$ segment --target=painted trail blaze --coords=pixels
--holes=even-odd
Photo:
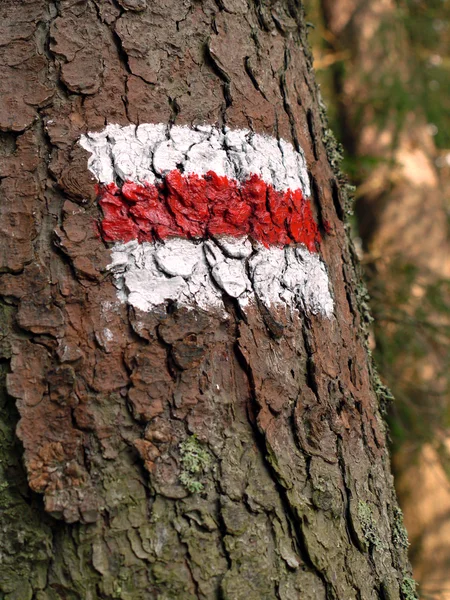
[[[309,186],[304,157],[287,142],[241,130],[220,130],[209,125],[195,128],[147,124],[138,126],[109,125],[104,131],[83,136],[79,143],[91,153],[88,166],[99,182],[97,192],[104,217],[101,224],[102,237],[107,242],[113,242],[111,266],[119,298],[143,310],[149,310],[171,299],[190,307],[223,309],[223,292],[237,299],[243,308],[256,299],[268,307],[283,304],[292,309],[300,308],[312,313],[331,317],[333,306],[326,269],[318,254],[320,235],[308,200]]]
[[[104,214],[101,227],[105,241],[126,242],[136,239],[140,242],[151,242],[172,237],[192,239],[203,239],[216,236],[247,237],[267,247],[274,245],[284,246],[293,243],[302,243],[312,252],[317,251],[320,240],[319,231],[313,217],[309,201],[304,198],[301,190],[277,191],[256,175],[252,175],[242,183],[211,171],[204,175],[191,174],[185,177],[179,170],[169,171],[161,184],[142,184],[126,181],[120,187],[114,183],[99,187],[98,195]]]

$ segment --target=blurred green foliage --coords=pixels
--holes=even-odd
[[[373,108],[375,121],[382,128],[388,119],[394,119],[399,130],[408,112],[419,109],[425,116],[438,148],[445,149],[450,148],[450,0],[396,0],[397,12],[380,24],[376,38],[378,45],[373,50],[377,55],[379,67],[364,74],[367,86],[365,98],[351,98],[354,103],[359,103],[360,114],[368,103]],[[328,109],[330,123],[338,138],[345,143],[346,137],[345,124],[338,118],[339,112],[335,102],[331,101],[337,81],[345,79],[349,58],[345,54],[339,55],[339,48],[334,48],[324,26],[319,0],[305,0],[308,19],[315,25],[309,36],[316,55],[336,53],[336,61],[330,66],[329,61],[315,61],[316,72]],[[346,144],[347,157],[351,155],[351,149]],[[356,166],[350,164],[351,170],[356,171]],[[398,60],[399,55],[405,62]]]
[[[369,107],[373,122],[381,130],[389,120],[400,132],[410,111],[423,114],[436,145],[442,154],[450,153],[450,0],[395,0],[395,10],[380,22],[371,51],[376,55],[376,67],[360,74],[359,88],[362,93],[352,96],[352,123],[347,123],[342,110],[345,97],[341,92],[346,77],[354,72],[354,60],[359,61],[351,53],[355,46],[349,36],[339,45],[324,25],[320,0],[305,0],[307,18],[311,22],[310,39],[313,51],[316,74],[327,109],[330,125],[345,150],[342,167],[353,183],[362,184],[369,174],[381,164],[394,167],[393,158],[355,154],[352,138],[365,109]],[[371,297],[371,307],[374,318],[373,331],[375,343],[374,355],[382,379],[393,391],[395,398],[390,410],[389,422],[394,449],[406,441],[418,450],[425,441],[437,441],[439,431],[446,432],[450,427],[450,281],[436,281],[426,283],[416,267],[399,258],[380,274],[375,262],[366,266],[366,278]],[[358,224],[355,215],[350,220],[357,237]],[[431,368],[429,378],[425,372],[427,363]],[[442,452],[443,462],[446,456],[449,452]]]
[[[450,148],[450,58],[449,54],[450,42],[450,0],[398,0],[399,10],[403,18],[410,40],[411,55],[410,62],[412,68],[411,91],[415,105],[420,106],[425,113],[429,123],[435,126],[435,143],[440,148]]]
[[[368,274],[372,299],[371,305],[374,318],[373,329],[376,341],[374,356],[382,376],[394,392],[395,400],[390,409],[389,422],[394,447],[407,441],[418,449],[425,442],[436,441],[437,432],[445,432],[450,426],[450,406],[448,402],[450,390],[450,280],[441,280],[428,284],[420,284],[418,269],[413,265],[399,261],[390,265],[389,277],[378,277],[369,269]]]

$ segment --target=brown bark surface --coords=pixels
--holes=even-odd
[[[2,78],[0,82],[1,182],[0,290],[2,295],[1,342],[6,389],[2,396],[0,486],[2,512],[0,592],[5,600],[113,599],[331,599],[414,598],[406,554],[407,543],[393,488],[376,383],[365,345],[361,293],[344,224],[343,190],[332,167],[334,160],[320,111],[306,43],[302,8],[290,2],[157,0],[82,1],[4,0],[0,6]],[[108,250],[92,226],[100,217],[85,151],[76,143],[81,134],[112,124],[145,123],[207,123],[247,128],[285,138],[304,149],[312,182],[314,208],[320,225],[328,221],[322,249],[335,299],[335,316],[331,319],[302,314],[286,318],[251,309],[245,318],[229,298],[226,317],[175,308],[145,314],[116,303],[116,291],[107,272]],[[196,493],[179,479],[191,455],[201,456]],[[15,424],[23,449],[14,437]]]

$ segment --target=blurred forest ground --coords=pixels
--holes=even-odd
[[[382,379],[392,390],[396,401],[387,408],[390,427],[396,484],[411,542],[410,554],[421,598],[450,600],[450,0],[305,0],[316,73],[327,109],[331,128],[344,149],[343,169],[356,187],[354,213],[349,219],[364,266],[374,320],[370,342]]]

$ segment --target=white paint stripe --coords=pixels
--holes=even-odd
[[[224,175],[242,182],[252,174],[258,175],[268,184],[280,191],[300,189],[307,198],[310,194],[309,180],[303,153],[296,151],[290,143],[267,136],[253,133],[248,130],[221,130],[213,126],[207,125],[193,127],[183,126],[168,127],[162,124],[149,124],[122,126],[110,123],[103,131],[82,136],[79,143],[92,154],[88,162],[88,167],[100,183],[113,183],[120,179],[153,184],[181,164],[184,172],[202,175],[212,170],[219,175]]]
[[[112,249],[112,262],[109,268],[113,271],[115,284],[118,289],[119,298],[144,311],[150,311],[170,300],[189,308],[199,307],[203,309],[224,311],[223,293],[237,299],[243,308],[257,299],[269,309],[276,306],[284,306],[292,310],[301,309],[309,313],[331,317],[333,313],[333,303],[325,267],[319,256],[302,247],[287,246],[283,248],[257,246],[249,256],[249,243],[247,239],[233,240],[233,252],[228,252],[222,243],[224,251],[212,240],[201,242],[175,238],[160,242],[139,244],[136,240],[125,244],[115,244]]]

